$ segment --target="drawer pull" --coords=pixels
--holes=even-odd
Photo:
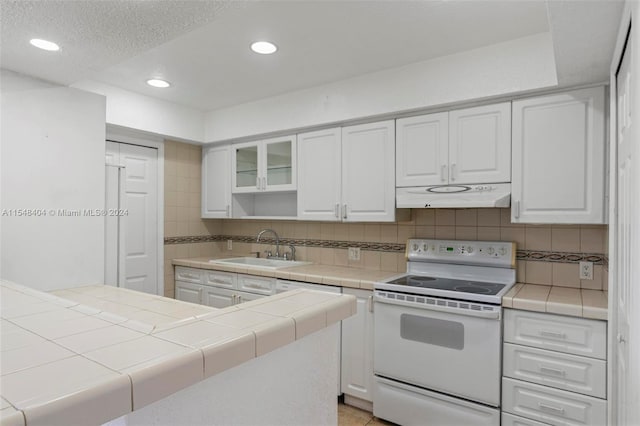
[[[560,376],[564,377],[566,373],[564,370],[557,369],[541,366],[539,368],[540,373],[545,374],[550,374],[556,376]]]
[[[566,339],[566,335],[565,333],[549,331],[541,330],[539,334],[544,337],[548,337],[558,339]]]
[[[548,411],[557,413],[561,415],[564,415],[564,408],[560,407],[556,407],[549,405],[541,403],[538,403],[538,405],[540,409]]]
[[[268,285],[266,288],[264,285],[256,284],[247,284],[242,287],[244,288],[248,288],[260,290],[267,290],[269,289]]]
[[[181,275],[187,278],[196,279],[200,278],[198,277],[200,276],[192,274],[188,273],[184,273],[184,274]]]

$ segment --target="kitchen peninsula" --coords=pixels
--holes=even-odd
[[[330,329],[355,312],[354,296],[303,290],[296,290],[225,309],[215,309],[124,289],[100,285],[74,288],[48,293],[3,280],[0,286],[2,301],[2,364],[0,425],[107,424],[111,425],[245,423],[293,424],[303,419],[319,424],[336,423],[337,416],[334,393],[337,361],[330,348]]]

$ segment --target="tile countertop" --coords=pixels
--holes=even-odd
[[[2,346],[0,373],[0,422],[1,426],[68,424],[100,424],[138,409],[209,377],[269,352],[353,315],[356,309],[356,297],[308,290],[296,290],[222,309],[211,308],[124,289],[100,285],[76,288],[46,293],[6,281],[0,281],[2,316],[0,328]]]
[[[283,268],[274,270],[257,267],[249,267],[237,265],[222,265],[208,262],[213,257],[200,257],[202,258],[172,259],[172,265],[230,272],[272,277],[288,280],[302,281],[312,283],[372,290],[375,282],[384,280],[400,274],[399,272],[374,270],[342,266],[324,265],[315,264]]]
[[[608,292],[604,291],[562,287],[517,283],[502,299],[502,307],[533,311],[544,312],[601,320],[607,320],[607,314]]]
[[[517,283],[502,299],[502,307],[542,312],[546,312],[594,319],[607,320],[607,299],[608,295],[606,291]],[[247,267],[231,265],[224,265],[209,263],[210,257],[176,259],[172,261],[173,265],[273,277],[314,283],[372,290],[375,282],[385,280],[402,273],[399,272],[382,271],[340,266],[322,265],[308,265],[272,270],[262,269],[258,267]]]

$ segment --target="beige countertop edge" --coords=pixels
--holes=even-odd
[[[608,291],[530,284],[518,283],[502,298],[502,306],[508,308],[551,313],[600,320],[607,320],[608,316]]]
[[[14,298],[17,305],[56,305],[54,310],[22,316],[2,318],[8,332],[17,329],[34,334],[38,345],[46,341],[73,356],[61,359],[56,358],[13,370],[3,376],[1,425],[27,425],[45,420],[61,424],[72,424],[80,422],[101,423],[131,412],[214,375],[293,342],[305,336],[330,326],[356,313],[356,300],[354,296],[299,289],[246,303],[241,305],[183,318],[157,326],[149,325],[144,332],[134,326],[128,328],[139,335],[132,340],[121,341],[93,350],[80,350],[63,343],[64,337],[55,339],[38,330],[51,331],[38,322],[39,318],[31,318],[32,326],[16,319],[45,314],[49,321],[71,317],[90,322],[101,321],[105,312],[71,299],[65,299],[63,295],[78,295],[88,301],[92,295],[104,301],[124,306],[128,303],[164,304],[169,309],[183,306],[185,302],[107,286],[97,285],[46,293],[2,280],[3,297]],[[72,369],[77,379],[72,385],[61,380],[44,394],[34,398],[28,390],[41,388],[37,382],[59,372],[62,367]],[[134,361],[136,351],[123,348],[134,343],[140,345],[158,345],[149,360]],[[120,315],[120,322],[87,330],[94,340],[101,331],[112,327],[127,328],[128,319]],[[78,371],[102,371],[99,381]],[[125,359],[129,364],[122,363],[122,353],[126,353]]]
[[[399,272],[364,269],[345,266],[341,266],[314,264],[271,270],[255,267],[250,268],[210,263],[209,260],[214,258],[203,257],[199,258],[172,259],[172,265],[238,273],[268,277],[319,284],[372,290],[375,282],[384,280],[400,273]]]

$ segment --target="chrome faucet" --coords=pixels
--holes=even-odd
[[[280,243],[279,242],[279,237],[277,233],[272,229],[263,229],[258,233],[256,241],[258,244],[263,234],[267,232],[271,232],[275,237],[276,241],[276,249],[275,256],[268,255],[268,257],[274,257],[278,258],[280,257],[279,248]]]

